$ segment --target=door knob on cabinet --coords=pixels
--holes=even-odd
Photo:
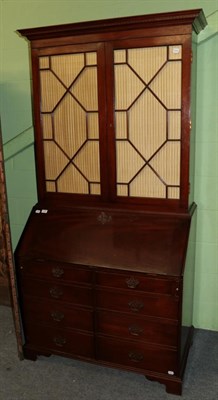
[[[55,286],[55,287],[50,288],[49,292],[51,296],[52,297],[57,299],[61,297],[63,294],[62,288],[61,290],[60,288]]]
[[[126,279],[126,283],[128,287],[129,288],[133,288],[133,289],[137,287],[139,284],[140,283],[139,280],[133,277],[128,278]]]
[[[131,310],[135,312],[137,312],[141,310],[144,306],[144,303],[140,301],[136,300],[132,300],[134,301],[130,301],[128,304]]]

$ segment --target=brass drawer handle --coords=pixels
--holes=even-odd
[[[132,289],[136,288],[139,284],[140,283],[139,280],[135,279],[137,278],[131,277],[126,279],[126,283],[128,288],[132,288]]]
[[[142,308],[143,310],[144,304],[144,303],[140,301],[136,300],[132,300],[134,301],[130,301],[128,304],[131,310],[135,312],[137,312],[141,310]]]
[[[59,267],[54,267],[52,270],[52,275],[57,278],[59,278],[63,276],[64,274],[64,269],[58,266]]]
[[[53,340],[56,345],[60,347],[63,347],[66,343],[67,342],[65,338],[63,337],[54,337],[54,338]]]
[[[64,318],[64,313],[57,311],[55,311],[51,313],[51,316],[53,320],[57,322],[61,322]]]
[[[57,299],[60,298],[63,294],[62,288],[61,290],[59,287],[53,287],[51,288],[50,288],[49,292],[51,296],[52,297]]]
[[[142,353],[132,351],[131,350],[128,354],[129,359],[134,362],[139,362],[143,361],[144,357]]]
[[[135,325],[130,325],[128,329],[130,334],[134,336],[138,336],[144,332],[144,329],[139,326]]]

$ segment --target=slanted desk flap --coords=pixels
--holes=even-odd
[[[179,276],[182,272],[186,251],[190,222],[190,218],[183,218],[167,216],[153,215],[142,213],[83,208],[77,209],[50,210],[46,213],[33,209],[16,252],[17,256],[33,259],[62,261],[70,263],[101,267],[125,269],[133,269],[137,271],[154,274]]]

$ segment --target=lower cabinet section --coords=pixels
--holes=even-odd
[[[36,359],[38,355],[48,355],[55,354],[84,360],[113,367],[121,368],[141,373],[150,378],[165,384],[167,392],[181,394],[182,375],[188,352],[187,339],[181,344],[181,332],[180,313],[182,290],[182,281],[179,277],[151,276],[149,274],[111,269],[93,267],[85,268],[84,264],[80,274],[78,265],[70,271],[70,266],[65,264],[36,262],[24,260],[18,267],[20,275],[19,286],[21,301],[21,311],[24,333],[24,357],[31,359]],[[181,356],[181,345],[184,350],[185,357]]]

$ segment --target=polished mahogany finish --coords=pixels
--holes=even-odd
[[[33,94],[36,159],[37,182],[40,205],[46,208],[54,204],[71,205],[81,203],[87,204],[92,203],[99,205],[104,201],[109,207],[113,206],[122,208],[139,206],[143,209],[159,211],[176,212],[187,212],[189,205],[189,193],[190,101],[192,42],[192,28],[198,33],[206,24],[204,15],[201,10],[190,10],[183,12],[142,16],[130,18],[97,21],[86,23],[73,24],[50,27],[19,30],[21,34],[26,36],[31,42],[33,85]],[[114,104],[115,100],[114,87],[115,80],[113,67],[114,59],[114,51],[121,49],[160,47],[167,45],[168,49],[178,43],[182,47],[181,112],[181,159],[177,161],[180,163],[180,194],[178,198],[165,198],[153,196],[136,196],[130,197],[116,196],[116,160],[115,141],[116,129]],[[84,195],[79,193],[53,192],[46,190],[45,182],[46,178],[46,169],[43,145],[43,134],[42,117],[51,110],[49,105],[45,112],[40,111],[41,97],[40,89],[41,85],[39,69],[40,60],[49,57],[53,60],[56,55],[80,54],[84,53],[96,52],[97,58],[98,93],[99,115],[99,126],[101,195]],[[72,92],[69,86],[64,85],[66,92],[63,97]],[[152,90],[152,91],[162,105],[161,97]],[[57,103],[52,114],[52,125],[55,118],[54,113],[58,104]],[[41,71],[45,73],[51,70],[46,66]],[[173,111],[175,107],[173,104],[166,108]],[[46,141],[52,137],[46,133]],[[93,109],[89,107],[87,115]],[[53,128],[56,136],[57,128]],[[79,105],[86,109],[83,103]],[[168,61],[174,61],[174,57]],[[145,87],[149,86],[145,81]],[[59,99],[61,93],[56,96]],[[149,165],[150,161],[146,160]]]
[[[108,209],[85,208],[50,210],[45,214],[37,214],[38,207],[34,207],[16,252],[17,270],[24,330],[26,334],[26,341],[24,345],[24,357],[35,359],[38,354],[62,354],[89,361],[97,361],[104,364],[141,372],[166,384],[167,390],[179,393],[181,389],[180,367],[186,354],[187,336],[183,350],[180,344],[184,264],[191,219],[191,215],[182,216],[161,214],[154,216],[149,213],[116,211],[110,209],[110,218],[102,224],[102,213],[108,214]],[[71,344],[80,337],[78,347]],[[169,376],[168,371],[172,371],[173,376]]]
[[[37,356],[55,354],[137,372],[166,385],[167,392],[181,394],[183,376],[193,333],[192,318],[194,266],[193,251],[189,251],[194,242],[195,231],[196,206],[189,194],[190,165],[190,119],[192,36],[200,32],[206,24],[202,9],[176,12],[19,30],[20,34],[27,37],[31,43],[36,164],[38,192],[38,203],[33,207],[15,253],[17,278],[24,335],[23,351],[26,358],[36,360]]]

